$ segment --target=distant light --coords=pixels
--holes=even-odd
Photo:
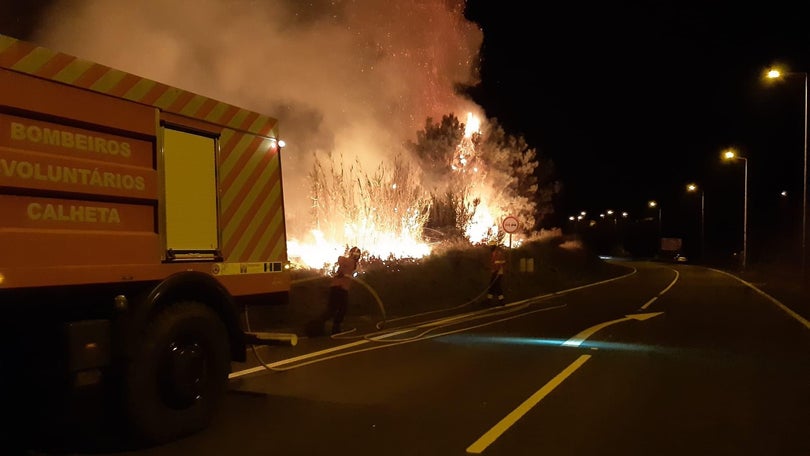
[[[624,218],[628,217],[629,213],[628,215],[628,212],[622,212],[622,217],[626,217]]]
[[[606,212],[608,215],[612,215],[613,214],[613,210],[608,209]]]
[[[788,193],[786,192],[788,191],[784,191],[784,190],[780,192],[780,195],[784,197],[786,197]]]
[[[579,214],[584,217],[586,215],[586,211],[583,211]]]
[[[652,200],[648,202],[648,206],[652,208],[656,207],[657,206],[657,202],[653,200]]]
[[[736,157],[736,154],[734,150],[733,150],[730,149],[723,152],[723,158],[728,159],[732,159]]]
[[[569,219],[570,220],[572,221],[576,219],[575,218],[574,216],[570,216]]]
[[[692,192],[696,191],[697,189],[697,185],[693,183],[691,183],[687,185],[687,191]]]
[[[768,78],[773,79],[779,78],[781,77],[781,73],[779,70],[775,69],[772,69],[768,71],[766,75]]]
[[[603,213],[601,213],[599,214],[600,218],[604,218],[605,216],[605,214]]]
[[[283,140],[278,140],[278,145],[281,149],[282,148],[286,147],[286,142]]]

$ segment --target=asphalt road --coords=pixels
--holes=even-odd
[[[358,326],[354,332],[337,337],[302,339],[296,347],[259,347],[252,362],[234,366],[232,389],[214,425],[199,434],[158,447],[142,449],[107,448],[87,454],[168,455],[438,455],[708,455],[810,455],[810,323],[773,298],[723,272],[693,265],[626,262],[627,276],[497,308],[463,308],[386,322],[383,328]]]

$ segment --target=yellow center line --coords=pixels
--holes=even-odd
[[[553,378],[514,410],[505,417],[471,445],[466,450],[467,454],[480,454],[524,415],[587,361],[592,355],[582,355]]]

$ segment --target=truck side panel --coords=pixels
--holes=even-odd
[[[0,96],[0,205],[10,216],[0,221],[0,241],[15,244],[14,253],[0,258],[0,288],[160,280],[177,271],[194,270],[214,275],[234,296],[289,291],[289,282],[277,121],[266,116],[115,69],[0,35],[0,87],[14,87]],[[177,129],[215,139],[216,176],[212,184],[216,198],[216,240],[209,232],[204,237],[210,253],[178,255],[168,249],[203,243],[167,235],[166,202],[172,199],[162,164],[165,128]]]

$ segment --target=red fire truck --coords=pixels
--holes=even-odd
[[[150,442],[168,441],[206,427],[226,391],[232,362],[246,361],[246,347],[257,334],[245,333],[244,303],[284,304],[288,299],[291,281],[288,270],[278,124],[276,119],[135,75],[0,34],[0,308],[2,312],[3,397],[25,415],[31,403],[57,401],[94,387],[112,391],[133,434]],[[295,344],[295,335],[266,334],[268,340]]]

